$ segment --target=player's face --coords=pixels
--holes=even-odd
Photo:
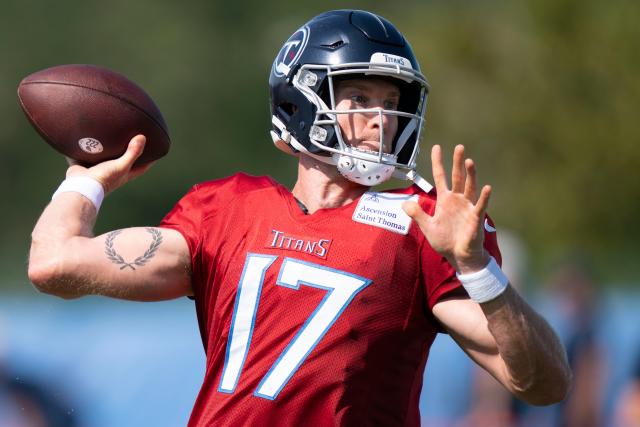
[[[345,143],[361,150],[378,151],[380,146],[380,129],[382,125],[384,135],[383,148],[384,152],[390,152],[392,143],[398,128],[398,120],[396,115],[380,115],[374,112],[362,113],[338,114],[338,120]],[[371,109],[397,110],[400,94],[397,86],[385,80],[368,78],[366,79],[351,79],[338,82],[336,86],[336,110]]]

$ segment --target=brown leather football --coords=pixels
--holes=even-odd
[[[57,66],[33,73],[22,80],[17,90],[20,104],[28,119],[41,136],[57,151],[84,165],[92,165],[118,157],[124,153],[131,138],[139,133],[147,137],[145,150],[135,164],[144,164],[166,155],[171,144],[167,126],[161,113],[151,98],[137,85],[119,73],[93,65],[74,64]]]

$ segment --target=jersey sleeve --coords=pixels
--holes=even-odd
[[[426,240],[425,241],[421,250],[422,276],[429,311],[431,311],[436,303],[444,299],[454,297],[464,297],[468,298],[468,294],[459,281],[456,276],[456,271],[445,258],[433,250]],[[495,229],[491,232],[486,230],[489,227],[484,227],[484,247],[496,260],[500,266],[502,263],[502,258],[498,247]],[[492,229],[494,224],[491,219],[487,215],[486,222]]]
[[[229,206],[240,194],[253,191],[271,185],[272,181],[267,177],[254,177],[242,173],[238,173],[228,177],[205,182],[193,186],[161,221],[160,227],[174,229],[183,235],[187,243],[190,253],[192,273],[192,285],[196,298],[200,295],[210,278],[209,276],[213,270],[211,266],[211,254],[216,254],[219,248],[217,246],[222,239],[211,237],[211,230],[215,230],[220,223],[226,220],[226,212]]]
[[[174,229],[182,234],[186,241],[189,248],[192,260],[197,253],[201,243],[200,234],[202,218],[202,201],[198,189],[198,185],[194,185],[178,202],[168,214],[164,217],[160,223],[160,227]]]

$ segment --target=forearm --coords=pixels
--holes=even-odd
[[[487,319],[489,332],[494,336],[500,357],[504,363],[503,377],[507,382],[506,386],[518,397],[529,403],[543,405],[557,402],[565,397],[569,389],[571,381],[571,371],[568,365],[566,354],[560,340],[544,318],[534,311],[518,294],[512,287],[508,287],[505,292],[495,299],[480,305]]]
[[[66,192],[59,195],[47,205],[37,222],[32,234],[32,238],[42,239],[46,240],[50,238],[61,239],[77,236],[91,237],[97,214],[96,210],[90,201],[80,194],[75,192]]]
[[[59,195],[46,207],[33,230],[29,259],[29,276],[32,282],[40,289],[44,291],[54,281],[63,281],[68,283],[70,279],[65,273],[65,266],[70,264],[68,257],[73,256],[73,239],[87,239],[92,237],[96,216],[96,210],[91,202],[78,193],[68,192]],[[59,296],[74,297],[68,291]]]

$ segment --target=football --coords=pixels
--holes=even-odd
[[[20,104],[29,121],[46,142],[59,152],[83,165],[88,166],[119,157],[124,153],[131,138],[138,134],[144,134],[147,140],[144,151],[135,164],[144,164],[160,158],[167,154],[170,144],[168,129],[161,112],[144,90],[121,74],[95,65],[74,64],[53,67],[36,72],[24,78],[18,86],[18,96]]]

